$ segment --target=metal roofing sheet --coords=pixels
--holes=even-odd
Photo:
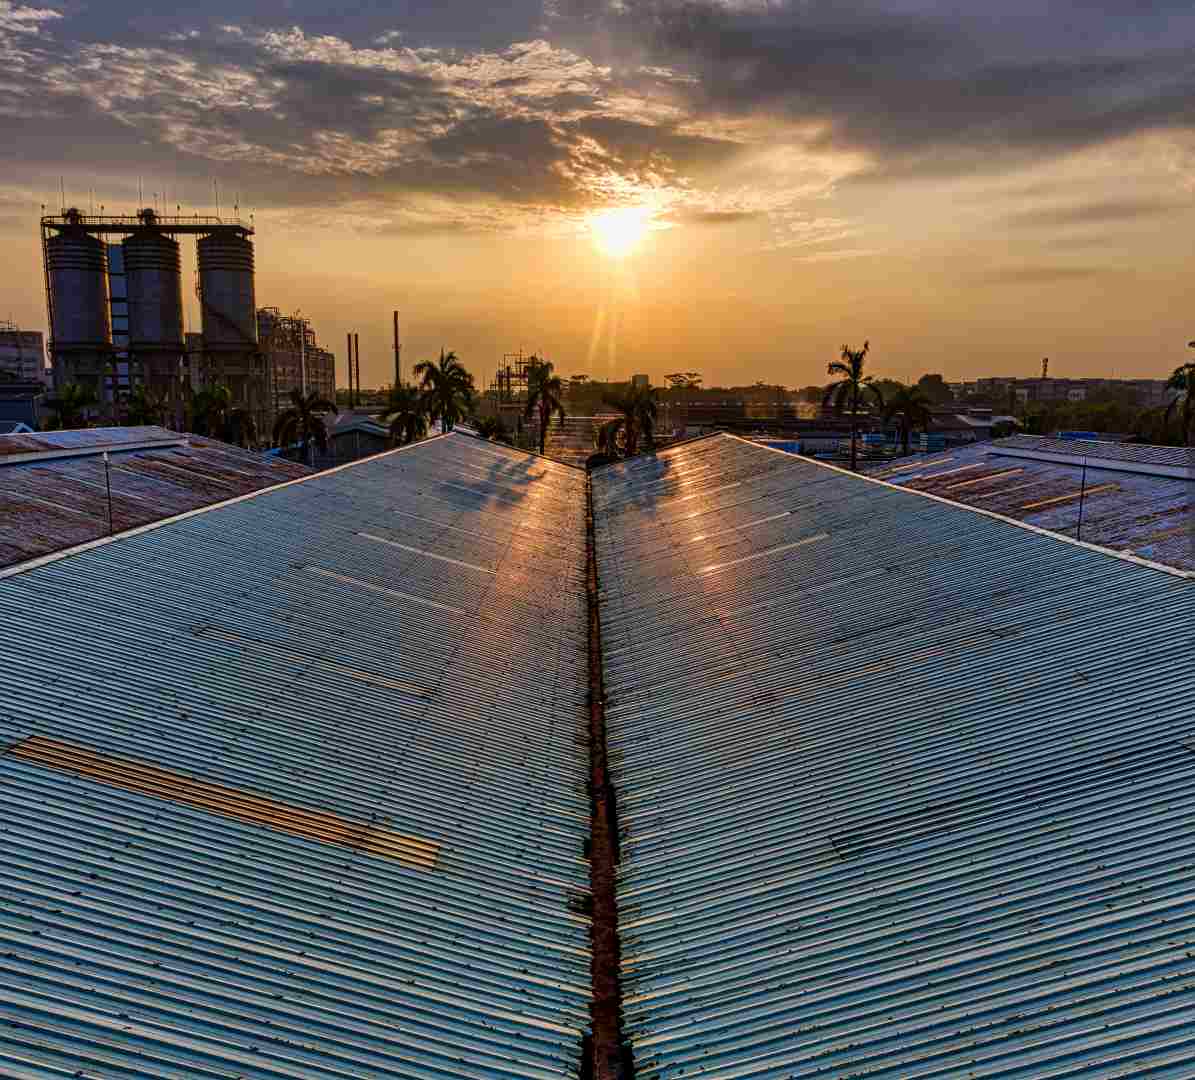
[[[111,484],[113,528],[121,531],[310,474],[308,467],[197,436],[182,437],[158,428],[126,428],[0,436],[0,568],[109,535],[107,484]],[[5,462],[18,454],[38,453],[39,458]],[[110,450],[109,472],[107,476],[100,451]]]
[[[586,722],[585,482],[583,473],[465,436],[449,435],[72,554],[0,581],[0,618],[21,632],[6,639],[0,678],[0,745],[26,748],[0,756],[0,1075],[7,1077],[540,1077],[576,1075],[589,998]],[[177,800],[161,796],[181,776]]]
[[[1085,489],[1081,454],[1073,464],[1001,455],[990,445],[977,445],[918,458],[900,459],[868,469],[869,474],[887,482],[931,493],[1073,537],[1080,533],[1080,501],[1082,505],[1081,539],[1183,569],[1195,570],[1195,479],[1090,467],[1086,471]]]
[[[1158,465],[1195,471],[1195,448],[1174,446],[1145,445],[1086,439],[1062,439],[1025,435],[1015,435],[993,442],[993,447],[998,450],[1002,448],[1017,449],[1067,455],[1079,458],[1086,456],[1135,464]]]
[[[608,725],[623,836],[619,891],[626,1021],[640,1077],[1190,1077],[1195,1051],[1195,677],[1191,667],[1195,580],[722,435],[598,471],[594,477]]]
[[[15,434],[0,440],[0,458],[12,454],[37,453],[51,455],[57,451],[71,451],[85,449],[115,449],[123,445],[159,441],[165,442],[176,441],[180,438],[178,434],[158,426],[123,426],[50,431],[27,434]]]

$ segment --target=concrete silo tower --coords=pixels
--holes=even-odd
[[[111,315],[109,298],[107,249],[102,240],[86,231],[81,213],[71,208],[57,220],[62,224],[52,232],[43,231],[43,239],[54,383],[57,390],[72,382],[92,389],[99,400],[103,400],[108,366],[112,355]]]
[[[122,244],[128,301],[128,328],[130,361],[140,372],[143,383],[153,393],[174,404],[179,395],[181,366],[184,349],[180,245],[156,227],[156,216],[152,210],[143,210],[137,215],[143,227],[125,238]]]

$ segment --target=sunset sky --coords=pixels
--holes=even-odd
[[[144,0],[50,0],[30,6],[0,0],[0,242],[0,315],[42,329],[46,318],[36,221],[43,202],[57,211],[61,176],[69,203],[131,213],[142,182],[147,202],[212,213],[217,182],[223,208],[256,213],[259,302],[310,315],[323,342],[343,356],[345,330],[359,330],[366,385],[390,379],[389,312],[401,310],[406,364],[452,347],[481,380],[507,351],[545,351],[563,373],[610,377],[699,369],[708,384],[762,379],[797,386],[821,381],[840,344],[871,339],[875,373],[901,378],[938,370],[949,379],[1035,372],[1048,354],[1053,375],[1163,376],[1181,361],[1195,330],[1195,4],[1183,2],[991,0],[505,0],[499,3],[278,0],[211,0],[187,8]]]

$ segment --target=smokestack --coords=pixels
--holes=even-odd
[[[357,404],[357,398],[354,386],[352,336],[351,331],[346,334],[346,346],[348,377],[349,396],[350,408],[355,409]]]
[[[398,343],[398,312],[394,312],[394,386],[403,386],[403,346]]]
[[[361,386],[360,360],[359,345],[359,334],[354,331],[353,338],[354,350],[356,358],[356,382],[359,393]]]

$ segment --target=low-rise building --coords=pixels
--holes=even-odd
[[[47,381],[46,360],[44,337],[41,331],[24,330],[9,322],[0,320],[0,379],[5,375],[13,376],[19,382],[37,382],[45,385]]]

